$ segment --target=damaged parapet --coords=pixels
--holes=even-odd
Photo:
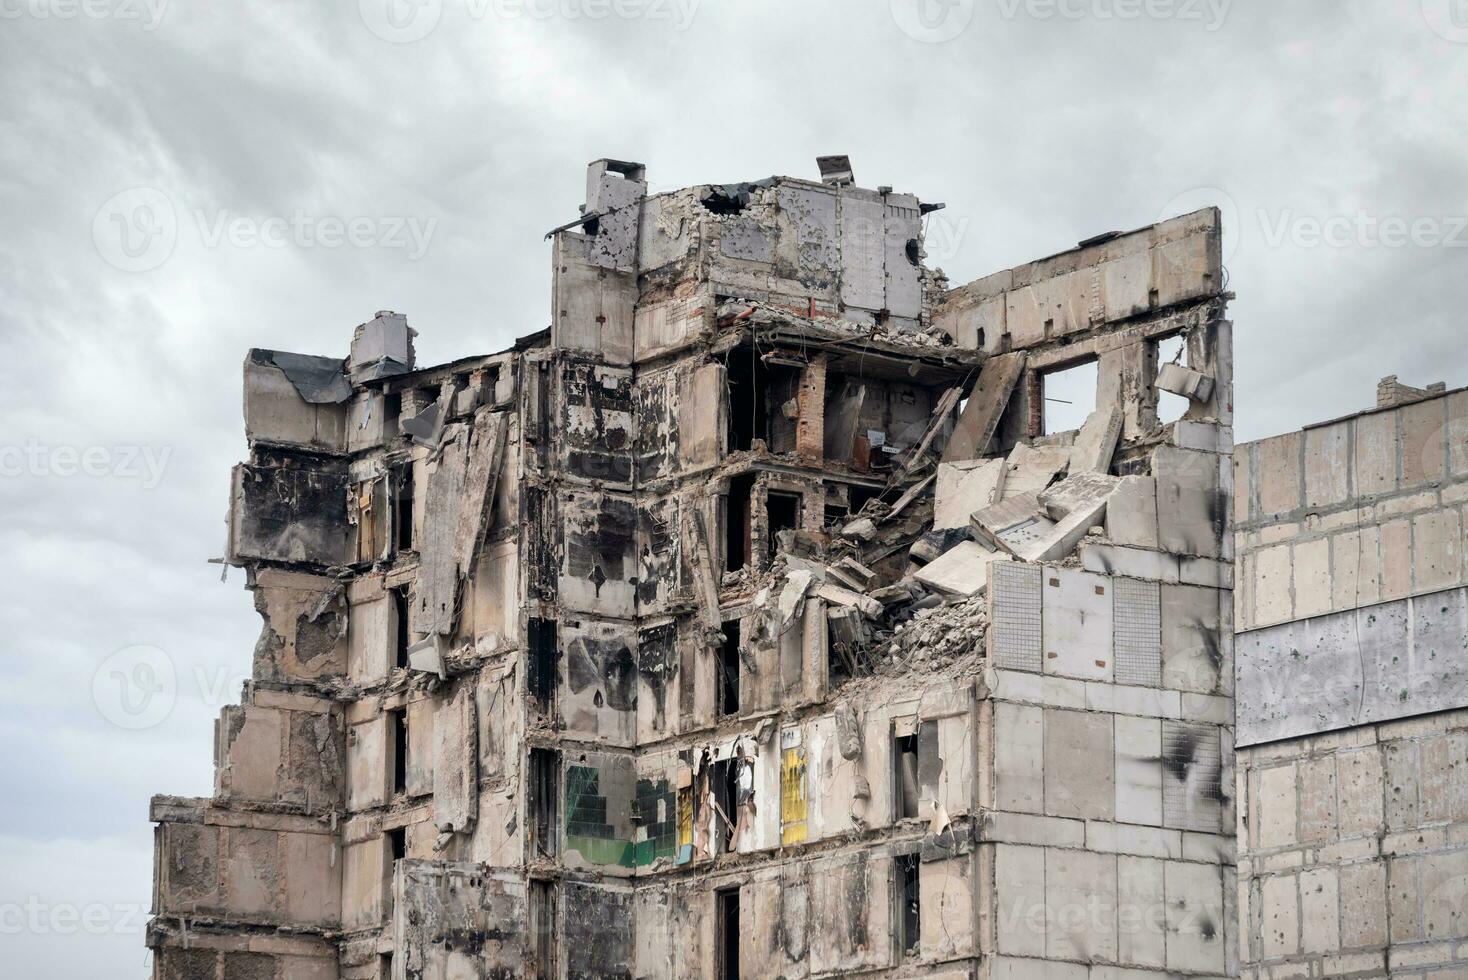
[[[159,802],[158,974],[417,980],[454,977],[971,976],[1217,976],[1232,970],[1230,546],[1227,537],[1232,377],[1216,211],[1199,212],[951,289],[923,260],[922,215],[936,207],[908,194],[856,187],[849,159],[822,158],[820,181],[785,177],[651,194],[640,163],[594,161],[579,216],[552,232],[551,326],[502,352],[419,369],[405,317],[385,312],[359,327],[346,360],[252,351],[244,379],[249,458],[235,470],[226,561],[243,569],[265,622],[245,698],[220,718],[213,799]],[[1078,431],[1045,430],[1045,375],[1089,361],[1097,365],[1096,405]],[[1098,920],[1012,914],[1012,908],[1067,908],[1081,901],[1106,911]],[[1182,418],[1159,421],[1158,390],[1186,394]],[[1141,903],[1141,931],[1118,926]]]

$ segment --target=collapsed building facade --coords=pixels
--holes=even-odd
[[[1238,756],[1241,952],[1248,977],[1286,976],[1448,978],[1468,975],[1468,672],[1468,572],[1464,566],[1468,497],[1468,389],[1411,388],[1388,376],[1379,384],[1375,408],[1239,447],[1235,462],[1238,563]]]
[[[419,368],[406,318],[386,311],[358,327],[346,359],[254,350],[244,362],[248,459],[234,470],[227,563],[242,568],[264,622],[248,686],[217,724],[212,798],[155,797],[155,976],[169,980],[906,976],[1105,980],[1237,974],[1233,711],[1232,364],[1216,209],[1082,242],[1078,248],[955,288],[922,263],[925,204],[913,195],[856,187],[844,158],[822,158],[822,181],[783,178],[649,195],[640,165],[594,162],[580,219],[552,233],[552,324],[502,352]],[[1077,430],[1046,431],[1046,377],[1090,364],[1096,403]],[[1159,390],[1184,399],[1180,418],[1160,420]]]

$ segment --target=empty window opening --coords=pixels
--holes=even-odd
[[[394,523],[396,531],[396,548],[400,551],[411,551],[414,545],[413,524],[413,503],[414,489],[412,464],[408,463],[396,469],[396,495],[394,511]]]
[[[559,769],[558,753],[550,749],[535,748],[530,750],[530,797],[532,841],[533,853],[545,857],[555,857],[558,851],[555,829],[555,815],[557,808]]]
[[[549,980],[556,976],[555,951],[556,895],[554,883],[546,880],[531,880],[530,885],[530,925],[532,932],[531,940],[533,957],[532,974],[538,980]]]
[[[392,980],[393,954],[381,954],[379,958],[379,965],[378,976],[379,980]]]
[[[918,953],[921,929],[921,901],[919,871],[921,866],[918,854],[896,856],[896,873],[898,908],[899,948],[905,957]]]
[[[826,381],[826,396],[824,402],[824,429],[823,450],[825,459],[830,462],[850,464],[854,469],[863,472],[870,468],[871,440],[863,423],[863,412],[868,396],[867,385],[863,380],[828,374]],[[881,389],[874,385],[872,398],[878,398]]]
[[[826,657],[830,681],[838,684],[850,678],[869,672],[871,663],[865,649],[865,635],[861,620],[861,614],[856,608],[834,607],[828,611],[826,635]]]
[[[899,820],[919,817],[918,740],[916,734],[894,736],[894,793],[895,815]]]
[[[1185,339],[1181,334],[1158,341],[1155,345],[1155,361],[1151,375],[1154,379],[1162,366],[1175,361],[1185,367],[1190,366],[1186,350]],[[1171,424],[1181,418],[1189,407],[1189,401],[1186,397],[1154,388],[1157,398],[1157,414],[1159,423],[1163,425]]]
[[[722,631],[724,639],[718,651],[719,699],[718,706],[720,715],[730,715],[737,714],[740,708],[740,627],[738,619],[723,622]]]
[[[740,980],[740,892],[738,888],[716,891],[716,947],[718,959],[717,980]]]
[[[731,478],[729,491],[725,498],[725,571],[737,571],[748,565],[752,547],[752,500],[755,475],[747,472]]]
[[[393,779],[392,786],[394,795],[405,793],[407,788],[407,770],[409,747],[409,736],[406,708],[392,710],[388,713],[392,736],[392,765]]]
[[[853,515],[859,514],[867,502],[881,495],[883,489],[858,486],[852,486],[849,491],[849,513]]]
[[[383,407],[383,427],[384,435],[389,438],[398,434],[399,430],[399,420],[401,415],[402,397],[401,392],[392,392],[384,396]]]
[[[727,356],[730,413],[729,420],[729,451],[746,451],[752,449],[755,440],[762,440],[770,451],[782,453],[795,451],[798,422],[798,400],[803,368],[793,364],[759,357],[753,346],[736,348]]]
[[[409,625],[409,604],[407,587],[391,589],[395,627],[394,657],[393,662],[394,667],[406,669],[409,665],[408,649],[411,644]]]
[[[406,856],[406,827],[401,827],[389,830],[385,834],[388,844],[388,848],[391,860],[396,861],[403,860]]]
[[[716,829],[713,838],[713,853],[718,854],[728,853],[734,850],[736,843],[735,833],[739,816],[740,777],[743,761],[736,757],[712,763],[711,784]]]
[[[1044,404],[1043,421],[1043,433],[1054,433],[1078,430],[1096,407],[1098,362],[1092,360],[1042,375],[1040,389]]]
[[[557,624],[555,620],[535,618],[528,619],[527,627],[529,655],[527,670],[527,682],[531,696],[543,710],[549,707],[553,698],[557,647]]]
[[[767,496],[766,506],[768,525],[768,553],[770,558],[774,557],[778,550],[778,531],[793,531],[799,527],[803,499],[801,494],[770,492]]]

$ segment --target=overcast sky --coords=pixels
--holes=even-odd
[[[549,251],[543,232],[576,216],[588,160],[605,156],[645,162],[654,190],[783,174],[814,177],[817,154],[849,153],[862,186],[890,185],[949,206],[929,221],[929,259],[958,283],[1069,247],[1082,238],[1216,203],[1224,209],[1236,336],[1238,438],[1258,438],[1368,406],[1380,376],[1468,385],[1463,326],[1468,303],[1468,0],[831,0],[354,0],[184,3],[161,0],[0,0],[0,354],[7,369],[0,423],[0,777],[0,944],[7,976],[146,977],[142,929],[151,886],[150,794],[206,795],[211,789],[211,724],[221,705],[237,699],[260,623],[238,572],[219,583],[229,466],[243,455],[240,366],[250,346],[345,356],[353,326],[385,308],[408,314],[423,365],[495,350],[548,324]],[[151,702],[119,700],[139,680],[161,690]]]

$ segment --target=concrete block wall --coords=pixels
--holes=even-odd
[[[989,667],[981,684],[980,875],[994,886],[985,903],[985,969],[990,977],[1072,977],[1081,980],[1175,976],[1228,977],[1238,968],[1233,798],[1233,650],[1225,525],[1211,515],[1229,495],[1226,428],[1210,423],[1192,423],[1215,434],[1190,470],[1217,477],[1197,482],[1172,481],[1175,470],[1153,456],[1157,482],[1173,482],[1169,507],[1147,510],[1148,541],[1133,535],[1120,547],[1117,521],[1081,546],[1081,568],[1010,563],[995,569],[990,586]]]
[[[256,812],[194,800],[158,797],[152,805],[158,866],[154,884],[153,913],[163,918],[214,919],[254,926],[293,925],[305,932],[325,932],[340,924],[341,884],[336,838],[329,825],[311,817]]]
[[[1386,408],[1240,446],[1235,454],[1236,622],[1242,631],[1468,584],[1468,390],[1458,390],[1406,405]]]
[[[1437,388],[1359,414],[1239,447],[1235,457],[1236,586],[1238,725],[1239,913],[1244,977],[1448,978],[1468,975],[1468,699],[1459,655],[1468,641],[1465,550],[1468,507],[1468,391]]]
[[[1466,709],[1241,749],[1237,757],[1240,854],[1238,903],[1245,977],[1254,980],[1279,977],[1334,977],[1430,980],[1468,975],[1468,717]]]

